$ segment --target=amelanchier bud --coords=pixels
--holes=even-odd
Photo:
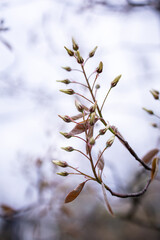
[[[64,132],[60,132],[60,134],[61,134],[66,138],[68,139],[72,137],[72,135],[68,133]]]
[[[66,94],[71,95],[75,94],[74,90],[72,89],[60,89],[60,91]]]
[[[113,143],[115,138],[115,135],[114,135],[110,137],[106,143],[106,147],[110,147]]]
[[[74,52],[66,47],[64,45],[64,47],[66,50],[69,56],[74,56]]]
[[[97,73],[101,73],[103,70],[103,64],[104,63],[100,62],[98,68],[96,69]]]
[[[90,125],[93,126],[95,122],[95,118],[96,114],[94,111],[92,114],[91,112],[90,119]]]
[[[100,87],[100,85],[98,84],[94,87],[97,89],[101,88]]]
[[[77,51],[79,48],[78,44],[75,42],[74,38],[72,38],[72,44],[73,50]]]
[[[104,135],[108,129],[109,128],[103,128],[105,129],[100,129],[99,131],[99,135]]]
[[[94,105],[91,106],[89,110],[91,112],[89,113],[95,112],[95,111],[97,107],[97,102],[95,102]]]
[[[67,167],[68,167],[68,166],[67,162],[63,161],[54,160],[51,162],[55,164],[56,165],[57,165],[61,167],[65,167],[63,168]]]
[[[116,86],[122,75],[118,75],[111,83],[111,86],[112,88]]]
[[[90,145],[94,145],[95,144],[95,140],[92,136],[89,140]]]
[[[68,176],[70,174],[67,172],[57,172],[57,175],[64,176]]]
[[[152,115],[155,113],[151,110],[149,110],[145,108],[141,108],[149,114]]]
[[[79,51],[77,51],[76,54],[77,58],[77,62],[80,64],[81,64],[85,61],[84,60],[80,55]]]
[[[66,150],[64,151],[70,152],[74,151],[74,148],[70,146],[66,147],[61,147],[61,149]]]
[[[63,69],[69,72],[73,70],[68,66],[66,67],[62,67]]]
[[[68,79],[63,79],[65,80],[56,80],[56,82],[60,82],[66,84],[68,84],[72,82]]]
[[[156,90],[150,90],[151,93],[154,98],[154,99],[158,100],[159,98],[159,92]]]
[[[58,115],[63,121],[68,122],[66,123],[72,122],[69,116],[65,115],[65,116]]]
[[[75,100],[75,105],[77,109],[79,112],[83,112],[84,110],[84,108],[81,103],[77,100]]]
[[[89,56],[90,58],[94,56],[96,51],[98,47],[96,46],[89,54]]]

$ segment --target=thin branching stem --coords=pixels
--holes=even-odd
[[[101,112],[103,108],[106,100],[112,88],[113,87],[110,87],[105,97],[100,110]]]
[[[78,152],[84,156],[88,159],[90,160],[90,158],[85,154],[81,151],[77,149],[73,149]]]
[[[78,93],[74,93],[77,95],[85,99],[91,103],[94,104],[92,101],[82,95]]]
[[[89,175],[82,172],[76,168],[72,166],[68,165],[68,167],[76,171],[82,175],[91,179],[95,181],[95,178],[94,178]]]
[[[96,163],[94,168],[96,168],[96,167],[100,160],[103,154],[107,148],[107,146],[106,146],[101,153]]]
[[[99,75],[99,73],[97,73],[94,81],[93,84],[92,89],[92,93],[97,79]]]
[[[71,83],[73,83],[78,84],[87,88],[88,88],[88,86],[82,83],[75,81],[71,81]]]

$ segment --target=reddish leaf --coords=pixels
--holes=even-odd
[[[71,119],[76,120],[80,119],[81,118],[85,115],[87,115],[87,113],[81,113],[77,115],[71,117]]]
[[[76,125],[69,133],[70,135],[74,136],[82,133],[89,128],[89,123],[87,121],[83,121],[77,124]]]
[[[76,199],[81,192],[86,182],[87,181],[83,182],[80,184],[72,191],[67,195],[65,199],[65,203],[67,203],[71,202]]]
[[[114,216],[114,214],[110,205],[108,201],[105,187],[103,182],[100,184],[102,185],[102,189],[104,197],[105,202],[107,209],[112,216]]]
[[[159,151],[160,150],[156,148],[151,150],[146,154],[145,154],[143,158],[142,157],[142,161],[146,163],[146,164],[150,163],[152,159]]]
[[[103,171],[104,165],[104,159],[102,155],[101,157],[102,153],[103,152],[99,151],[98,158],[99,160],[97,166],[101,171]]]
[[[152,162],[152,168],[151,175],[151,179],[152,181],[155,177],[158,171],[158,167],[159,159],[158,157],[155,157]]]

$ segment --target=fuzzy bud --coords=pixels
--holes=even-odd
[[[91,112],[90,119],[90,125],[93,126],[95,122],[95,118],[96,114],[94,111],[92,114]]]
[[[61,134],[66,138],[68,139],[72,137],[72,135],[68,133],[62,132],[59,133]]]
[[[106,147],[110,147],[113,143],[115,138],[115,135],[114,135],[110,137],[106,143]]]
[[[73,50],[77,51],[79,48],[78,44],[77,44],[73,38],[72,39],[72,44]]]
[[[77,62],[80,64],[81,64],[85,61],[84,60],[80,55],[79,51],[77,51],[76,54],[77,58]]]
[[[92,136],[89,140],[89,144],[92,145],[94,145],[95,144],[95,140]]]
[[[74,148],[70,146],[66,147],[61,147],[61,149],[66,150],[64,151],[70,152],[74,151]]]
[[[67,172],[57,172],[57,175],[64,176],[68,176],[70,174]]]
[[[51,162],[58,166],[62,167],[66,168],[64,167],[68,167],[68,166],[67,162],[63,161],[54,160]]]
[[[75,100],[75,105],[77,109],[79,112],[83,112],[84,110],[84,108],[81,103],[77,100]]]
[[[104,63],[100,62],[98,68],[96,69],[97,73],[101,73],[103,70],[103,64]]]
[[[68,84],[72,82],[68,79],[63,79],[65,80],[56,80],[56,82],[60,82],[66,84]]]
[[[65,115],[65,116],[58,115],[63,121],[68,122],[66,123],[72,122],[69,116]]]
[[[106,132],[108,128],[103,128],[105,129],[100,129],[99,131],[99,135],[104,135]]]
[[[69,72],[72,70],[69,66],[65,67],[62,67],[63,69]]]
[[[97,89],[101,88],[100,87],[100,85],[98,84],[94,87]]]
[[[122,75],[118,75],[111,83],[111,88],[115,87],[120,79]]]
[[[89,54],[89,56],[90,58],[94,56],[96,51],[98,47],[96,46]]]
[[[141,108],[149,114],[152,115],[155,113],[151,110],[149,110],[145,108]]]
[[[97,102],[95,102],[94,105],[91,106],[89,110],[91,114],[92,113],[95,112],[95,111],[97,107]]]
[[[154,99],[158,100],[159,98],[159,92],[156,90],[150,90],[151,93],[154,98]]]
[[[74,52],[66,47],[64,45],[64,47],[66,50],[69,56],[74,56]]]
[[[75,94],[74,90],[72,89],[60,89],[60,91],[66,94],[71,95]]]

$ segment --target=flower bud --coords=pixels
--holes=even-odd
[[[105,129],[100,129],[99,131],[99,135],[104,135],[108,129],[109,128],[103,128]]]
[[[64,176],[68,176],[70,174],[67,172],[57,172],[57,175]]]
[[[57,165],[61,167],[65,167],[63,168],[67,167],[68,167],[68,166],[67,162],[63,161],[54,160],[51,162],[55,164],[56,165]]]
[[[111,88],[115,87],[120,79],[122,75],[118,75],[111,83]]]
[[[72,135],[68,133],[62,132],[59,133],[61,134],[66,138],[68,139],[72,137]]]
[[[83,112],[84,110],[84,108],[81,103],[77,100],[75,100],[75,105],[77,109],[79,112]]]
[[[74,148],[70,146],[66,147],[61,147],[61,149],[66,150],[64,151],[70,152],[74,151]]]
[[[103,70],[103,64],[104,63],[100,62],[98,68],[96,69],[97,73],[101,73]]]
[[[110,147],[113,143],[115,138],[115,135],[114,135],[110,137],[106,143],[106,147]]]
[[[95,140],[92,136],[89,140],[90,145],[94,145],[95,144]]]
[[[155,90],[150,90],[151,93],[154,98],[154,99],[158,100],[159,98],[159,92]]]
[[[93,126],[95,122],[95,118],[96,114],[94,111],[92,114],[91,112],[90,119],[90,125]]]
[[[96,46],[89,54],[89,56],[90,58],[94,56],[96,51],[98,47]]]
[[[77,58],[77,62],[81,64],[85,61],[84,60],[80,55],[79,51],[77,51],[76,54]]]
[[[62,67],[63,69],[69,72],[72,70],[69,66],[65,67]]]
[[[66,94],[71,95],[75,94],[74,90],[72,89],[60,89],[60,91]]]
[[[77,51],[79,48],[78,44],[77,44],[73,38],[72,39],[72,44],[73,50]]]
[[[155,123],[151,123],[151,126],[155,128],[158,128],[158,125]]]
[[[65,115],[65,116],[58,115],[63,121],[68,122],[66,123],[72,122],[69,116]]]
[[[66,47],[64,45],[64,47],[66,50],[69,56],[74,56],[74,52]]]
[[[154,113],[152,110],[149,110],[145,108],[142,108],[142,109],[151,115],[155,114]]]
[[[63,79],[65,80],[57,80],[55,81],[63,83],[68,84],[72,82],[68,79]]]
[[[97,102],[95,102],[94,105],[91,106],[89,110],[91,112],[89,113],[95,112],[95,111],[97,107]]]
[[[100,85],[98,84],[94,87],[97,89],[101,88],[100,87]]]

